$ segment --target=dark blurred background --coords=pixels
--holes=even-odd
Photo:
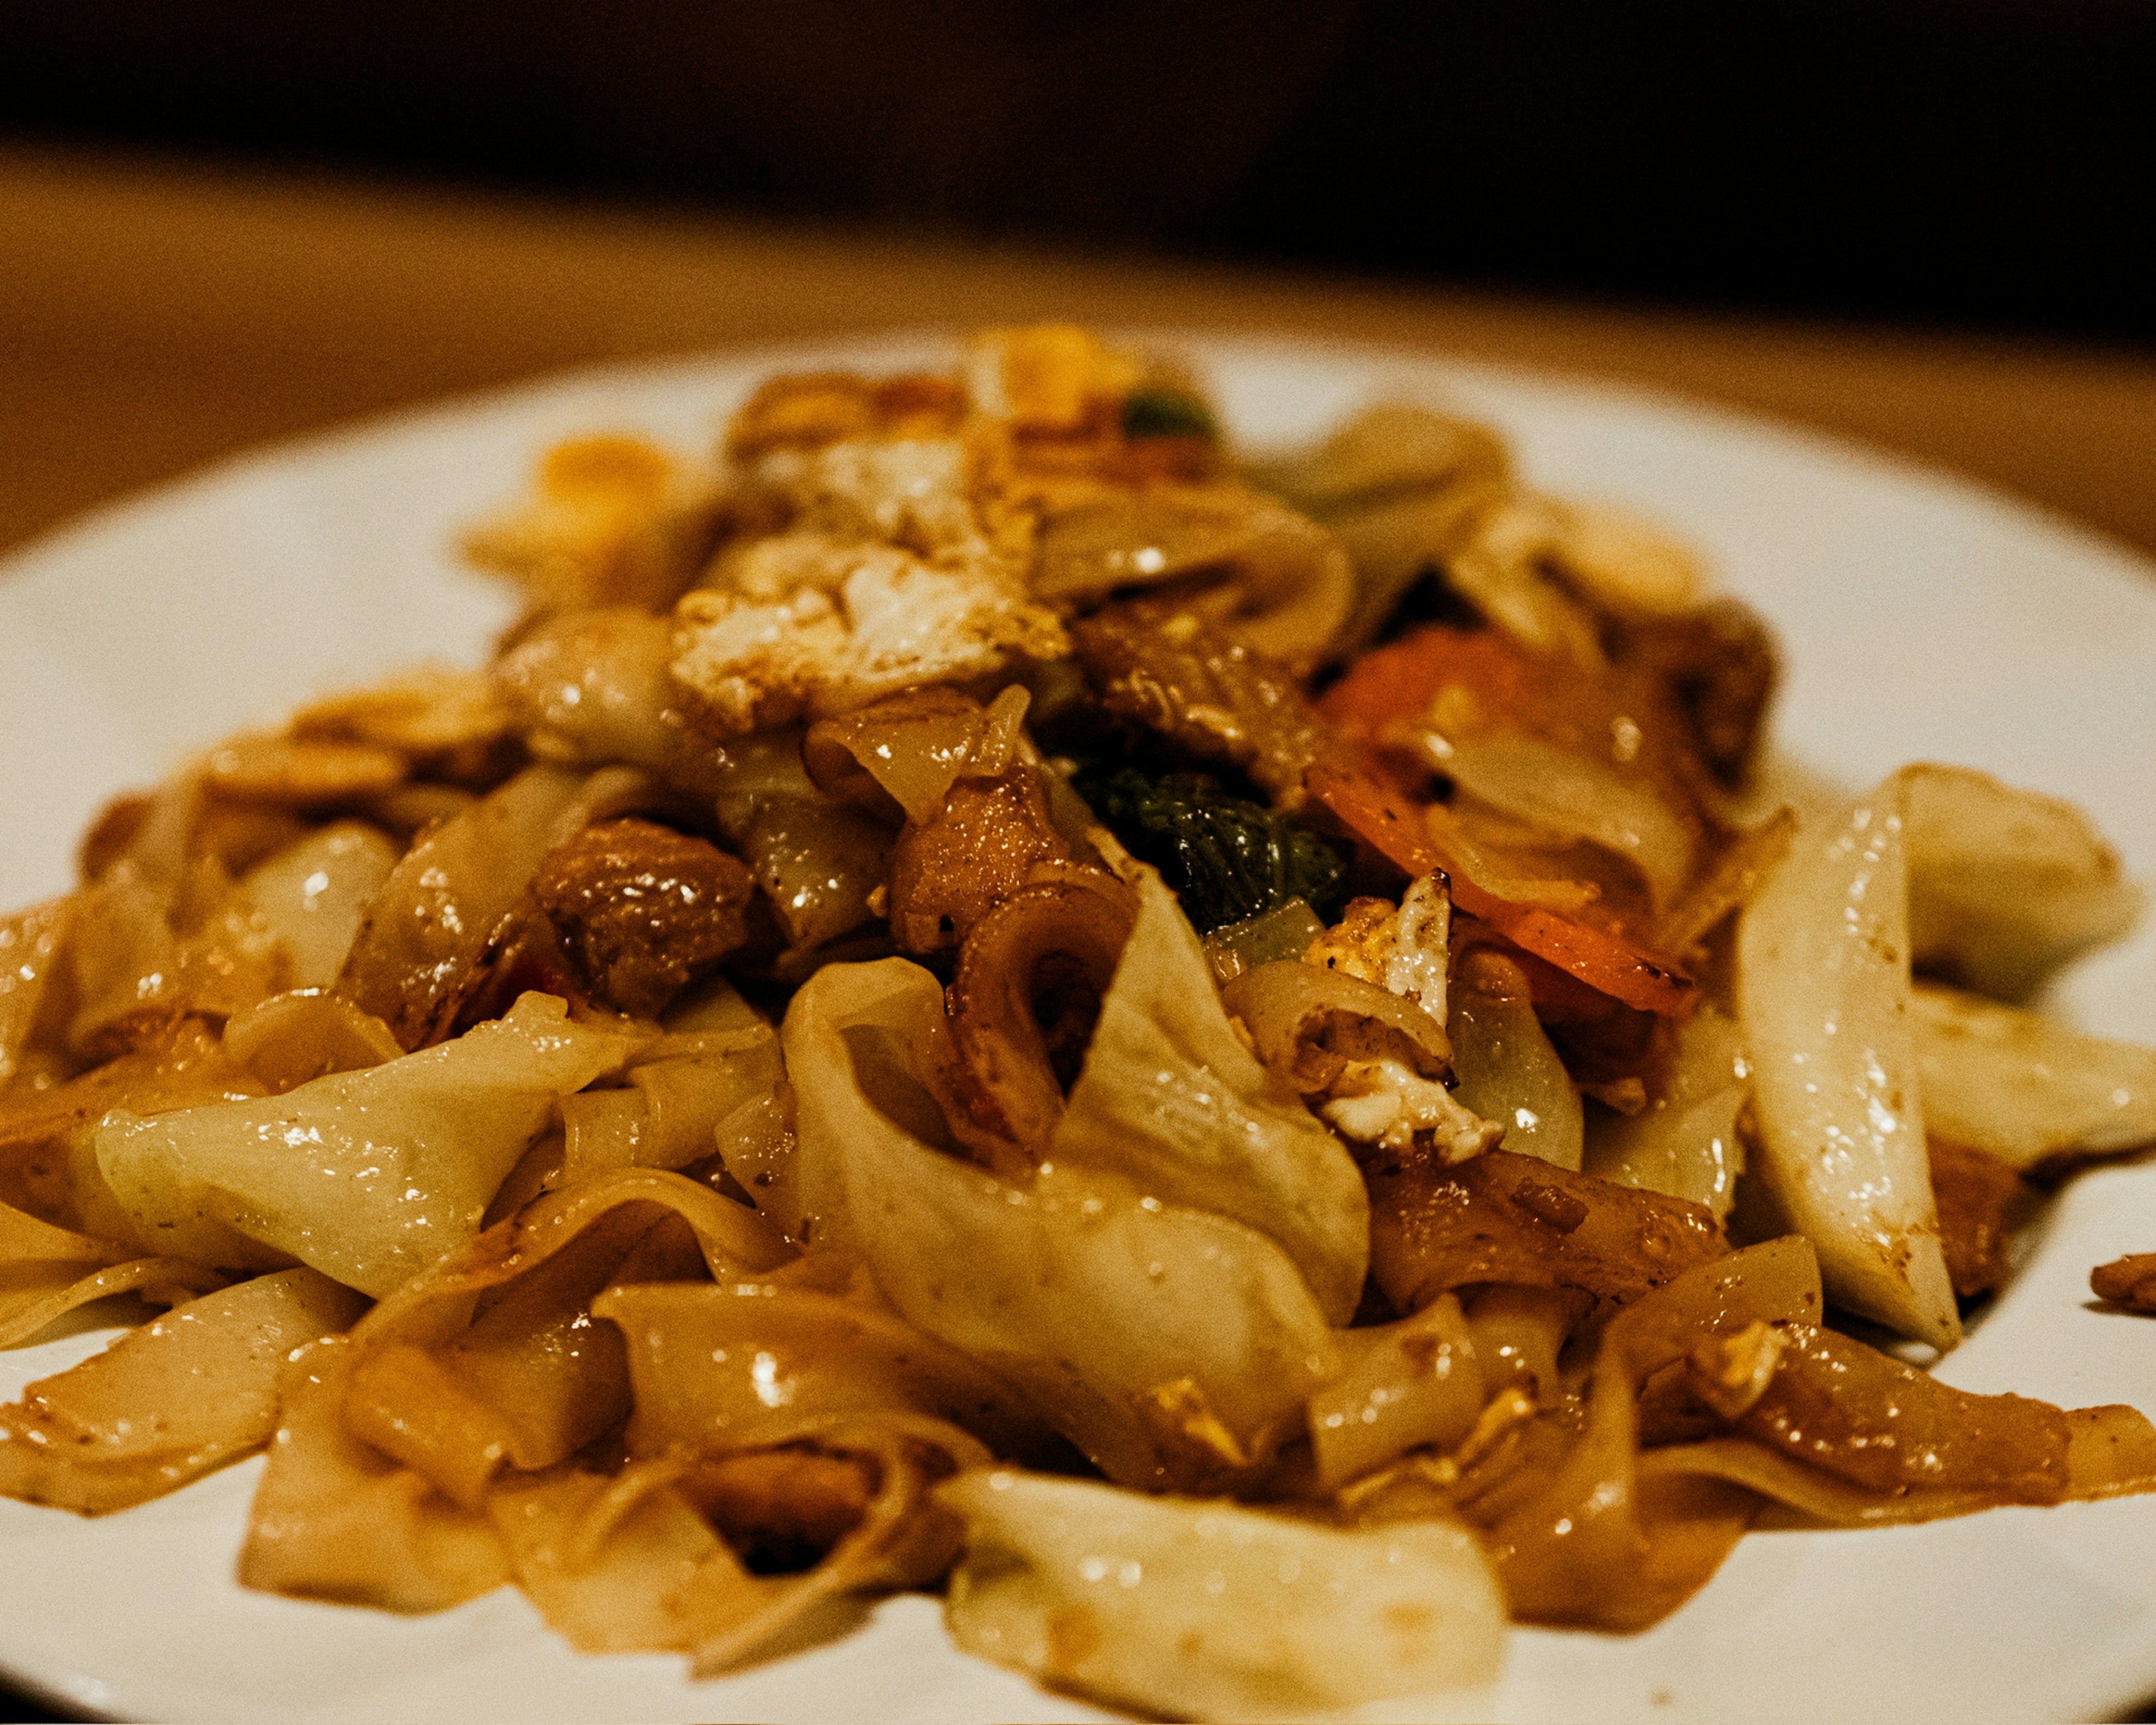
[[[973,235],[1113,243],[1174,255],[1331,266],[1422,280],[2146,341],[2156,333],[2156,3],[2143,0],[775,0],[759,5],[625,0],[0,0],[0,139],[109,144]]]

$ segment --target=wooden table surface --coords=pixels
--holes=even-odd
[[[725,218],[374,186],[17,148],[0,151],[0,550],[95,504],[244,447],[385,408],[591,362],[834,332],[1054,318],[1405,342],[1472,357],[1657,386],[1768,413],[1861,439],[1970,475],[2156,552],[2156,352],[2065,343],[1597,305],[1285,273],[745,223]]]

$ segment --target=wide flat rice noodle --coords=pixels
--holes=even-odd
[[[265,1590],[414,1611],[439,1610],[498,1584],[506,1576],[502,1549],[486,1517],[454,1495],[473,1501],[521,1441],[530,1460],[555,1459],[595,1418],[626,1413],[626,1398],[608,1401],[607,1383],[620,1385],[619,1342],[588,1316],[589,1291],[616,1274],[680,1274],[685,1267],[674,1250],[639,1264],[634,1252],[671,1213],[685,1224],[706,1268],[734,1276],[776,1266],[792,1253],[754,1211],[675,1173],[632,1168],[544,1196],[381,1301],[348,1338],[300,1356],[286,1375],[283,1427],[258,1495],[242,1559],[242,1582]],[[613,1237],[553,1271],[557,1254],[573,1252],[594,1228]],[[406,1451],[393,1457],[354,1430],[353,1412],[360,1425]],[[510,1410],[496,1404],[526,1393],[536,1405]],[[401,1417],[408,1433],[389,1436]]]
[[[1769,1501],[1768,1524],[1861,1527],[1907,1525],[1980,1512],[2012,1500],[1994,1488],[1974,1485],[1910,1486],[1885,1490],[1870,1488],[1804,1465],[1784,1453],[1740,1438],[1725,1436],[1648,1451],[1639,1461],[1641,1477],[1710,1476],[1740,1486]],[[2136,1409],[2114,1404],[2062,1412],[2066,1439],[2066,1484],[2058,1502],[2090,1501],[2156,1491],[2156,1429]]]
[[[1345,1364],[1341,1376],[1312,1397],[1308,1408],[1308,1425],[1320,1491],[1331,1491],[1418,1446],[1448,1449],[1468,1434],[1484,1404],[1491,1380],[1481,1366],[1476,1337],[1455,1298],[1442,1295],[1411,1317],[1389,1326],[1350,1330],[1341,1343]]]
[[[107,1190],[96,1167],[90,1129],[109,1111],[118,1107],[144,1115],[260,1096],[264,1083],[229,1059],[210,1026],[200,1019],[183,1018],[158,1030],[141,1046],[51,1088],[0,1096],[0,1198],[53,1220],[138,1250],[146,1249],[127,1214]]]
[[[960,1158],[929,1086],[942,1028],[942,992],[931,973],[903,961],[824,968],[796,996],[783,1027],[790,1075],[798,1096],[802,1196],[815,1240],[843,1245],[870,1263],[884,1292],[906,1319],[1010,1381],[1114,1480],[1151,1486],[1248,1477],[1300,1418],[1304,1399],[1332,1373],[1332,1344],[1326,1317],[1291,1257],[1270,1238],[1235,1220],[1155,1198],[1121,1176],[1054,1163],[1026,1185],[998,1179]]]
[[[1920,762],[1897,775],[1907,784],[1911,952],[1919,969],[2010,1003],[2024,1000],[2052,972],[2079,953],[2116,939],[2131,927],[2143,905],[2142,890],[2125,876],[2120,860],[2079,809],[2060,798],[2010,786],[1974,769]]]
[[[1893,775],[1852,806],[1802,820],[1788,855],[1745,910],[1738,927],[1738,1018],[1750,1060],[1760,1153],[1755,1166],[1788,1221],[1814,1240],[1835,1303],[1943,1351],[1958,1343],[1962,1331],[1940,1244],[1926,1153],[1925,1124],[1909,1022],[1909,863],[1905,838],[1906,774]]]
[[[2087,1034],[2030,1012],[1934,984],[1918,983],[1911,998],[1915,1055],[1928,1127],[1934,1134],[1987,1153],[2020,1169],[2118,1153],[2156,1142],[2156,1050]]]
[[[1461,963],[1450,993],[1445,1028],[1453,1049],[1457,1101],[1472,1113],[1504,1128],[1506,1148],[1572,1172],[1582,1167],[1584,1118],[1579,1092],[1532,1008],[1528,981],[1521,969],[1491,953],[1476,953]]]
[[[265,934],[283,947],[291,960],[290,984],[295,988],[326,988],[336,981],[372,903],[398,865],[398,850],[379,828],[362,821],[344,819],[320,829],[253,867],[239,883],[237,896]]]
[[[719,771],[716,808],[726,836],[752,872],[792,946],[803,952],[846,934],[872,919],[869,897],[886,880],[892,834],[880,822],[817,788],[801,762],[802,733],[783,730],[760,732],[729,742]]]
[[[98,1168],[143,1236],[213,1266],[251,1261],[249,1245],[288,1253],[361,1291],[379,1297],[475,1235],[490,1198],[552,1116],[558,1100],[623,1062],[628,1039],[571,1023],[561,999],[527,993],[506,1018],[480,1024],[454,1041],[365,1070],[321,1077],[280,1097],[211,1106],[141,1118],[116,1111],[96,1132]]]
[[[223,1040],[224,1053],[275,1093],[283,1094],[318,1077],[377,1066],[404,1053],[382,1021],[325,988],[296,989],[271,997],[226,1022]]]
[[[1694,1481],[1668,1485],[1638,1473],[1639,1388],[1649,1375],[1699,1340],[1736,1332],[1751,1323],[1817,1317],[1820,1300],[1815,1260],[1802,1240],[1785,1238],[1700,1265],[1612,1319],[1599,1343],[1579,1435],[1556,1466],[1522,1502],[1509,1497],[1469,1511],[1480,1522],[1493,1507],[1504,1510],[1486,1534],[1516,1619],[1630,1631],[1656,1622],[1705,1583],[1750,1522],[1757,1502],[1747,1494]]]
[[[1784,1343],[1774,1374],[1753,1404],[1734,1424],[1738,1433],[1827,1473],[1880,1492],[1915,1486],[1969,1489],[1994,1502],[2048,1503],[2061,1501],[2067,1487],[2069,1432],[2062,1413],[2049,1404],[2012,1395],[1984,1396],[1960,1391],[1848,1337],[1805,1322],[1780,1326]]]
[[[1331,1323],[1344,1324],[1360,1296],[1368,1262],[1368,1212],[1362,1178],[1345,1146],[1268,1073],[1232,1029],[1194,932],[1156,872],[1146,870],[1139,886],[1139,916],[1106,996],[1083,1069],[1050,1147],[1055,1160],[1120,1173],[1152,1199],[1229,1217],[1276,1240],[1301,1271]]]
[[[1584,1166],[1588,1173],[1621,1184],[1662,1193],[1705,1206],[1719,1223],[1727,1221],[1745,1164],[1745,1150],[1738,1121],[1750,1096],[1749,1067],[1736,1024],[1712,1004],[1705,1004],[1676,1029],[1667,1063],[1644,1108],[1629,1117],[1609,1110],[1589,1111]]]
[[[355,1368],[345,1409],[346,1429],[417,1471],[465,1507],[478,1508],[495,1472],[506,1466],[531,1471],[555,1465],[620,1424],[629,1411],[628,1374],[619,1335],[593,1317],[593,1298],[619,1279],[702,1275],[704,1267],[694,1236],[657,1205],[635,1200],[598,1214],[561,1248],[479,1297],[471,1324],[454,1338],[431,1348],[370,1335]]]
[[[686,1651],[706,1616],[737,1600],[743,1610],[754,1609],[759,1587],[709,1522],[673,1487],[682,1465],[671,1458],[607,1475],[569,1468],[506,1485],[488,1499],[488,1510],[515,1579],[553,1630],[582,1653]]]
[[[238,1568],[241,1585],[263,1591],[416,1614],[444,1609],[501,1585],[507,1574],[500,1546],[487,1521],[436,1491],[423,1476],[397,1463],[347,1431],[343,1414],[355,1353],[349,1339],[337,1337],[301,1351],[279,1379],[277,1428],[267,1467],[255,1496]]]
[[[699,1675],[712,1675],[747,1656],[828,1599],[844,1593],[921,1584],[939,1577],[957,1549],[956,1520],[929,1502],[927,1491],[961,1466],[978,1466],[987,1455],[963,1434],[931,1420],[839,1421],[793,1417],[773,1444],[727,1450],[678,1449],[607,1476],[571,1467],[504,1486],[488,1505],[516,1580],[558,1632],[583,1651],[681,1651],[694,1654]],[[865,1481],[863,1498],[814,1561],[792,1573],[753,1574],[727,1538],[752,1531],[727,1525],[745,1516],[782,1523],[822,1520],[829,1506],[788,1500],[788,1475],[810,1479],[835,1466]],[[748,1497],[741,1494],[744,1470],[756,1476]]]
[[[1440,1519],[1343,1530],[1214,1501],[1137,1496],[1100,1485],[999,1470],[963,1476],[937,1495],[966,1521],[966,1555],[951,1584],[946,1621],[960,1647],[1055,1686],[1168,1717],[1230,1720],[1310,1718],[1363,1706],[1435,1697],[1491,1682],[1502,1661],[1506,1628],[1502,1599],[1476,1538],[1457,1522]]]
[[[521,773],[465,811],[423,834],[401,860],[372,900],[336,982],[340,992],[388,1024],[403,1047],[414,1050],[448,1034],[478,976],[480,963],[504,918],[512,911],[542,858],[564,834],[557,827],[585,787],[585,774],[541,765]]]
[[[773,1098],[784,1076],[776,1034],[766,1026],[757,1035],[709,1039],[728,1046],[654,1060],[656,1046],[630,1066],[621,1088],[592,1091],[562,1099],[562,1113],[567,1141],[560,1183],[567,1183],[608,1168],[628,1166],[680,1169],[712,1155],[721,1126],[742,1108]]]
[[[1397,1310],[1412,1311],[1452,1288],[1490,1281],[1579,1289],[1617,1303],[1635,1300],[1727,1248],[1721,1230],[1704,1208],[1576,1173],[1535,1158],[1496,1149],[1454,1167],[1410,1158],[1371,1170],[1373,1274]]]
[[[894,1410],[939,1417],[974,1434],[998,1454],[1045,1455],[1054,1436],[1018,1394],[968,1357],[913,1327],[870,1294],[827,1291],[783,1270],[756,1282],[644,1284],[609,1289],[593,1307],[625,1336],[636,1410],[624,1439],[632,1454],[648,1457],[678,1447],[732,1446],[765,1441],[807,1415],[865,1418]]]
[[[33,1336],[64,1313],[100,1299],[132,1291],[172,1304],[223,1287],[223,1276],[182,1259],[134,1256],[128,1247],[52,1225],[8,1206],[0,1205],[0,1347],[12,1346]]]
[[[123,1508],[162,1495],[263,1444],[276,1418],[278,1373],[292,1351],[345,1328],[363,1307],[361,1297],[303,1267],[207,1294],[117,1339],[105,1350],[61,1374],[28,1385],[22,1403],[0,1411],[0,1488],[10,1496],[93,1514]]]
[[[0,1090],[15,1075],[62,959],[61,955],[78,901],[71,896],[49,901],[0,917]]]

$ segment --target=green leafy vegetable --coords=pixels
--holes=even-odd
[[[1138,388],[1124,399],[1121,424],[1124,436],[1130,439],[1169,437],[1197,437],[1210,440],[1218,437],[1218,427],[1209,408],[1200,398],[1187,392],[1168,388],[1154,387]]]
[[[1200,934],[1272,910],[1301,897],[1327,921],[1336,918],[1345,897],[1346,865],[1340,854],[1322,839],[1257,803],[1229,795],[1209,775],[1179,772],[1156,777],[1127,766],[1081,772],[1073,784],[1099,818],[1135,855],[1158,867]]]

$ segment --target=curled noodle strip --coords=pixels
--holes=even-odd
[[[944,1421],[888,1412],[871,1420],[798,1417],[781,1439],[715,1458],[680,1450],[632,1464],[611,1477],[567,1468],[504,1488],[489,1503],[512,1574],[557,1631],[586,1652],[679,1651],[692,1655],[696,1676],[716,1676],[821,1604],[846,1594],[921,1584],[940,1578],[957,1553],[958,1523],[927,1497],[938,1481],[988,1459],[979,1442]],[[850,1524],[813,1565],[794,1573],[757,1574],[713,1522],[741,1538],[785,1513],[751,1495],[767,1484],[783,1490],[788,1478],[846,1481]]]
[[[1626,1630],[1656,1622],[1707,1580],[1750,1522],[1755,1503],[1743,1492],[1637,1472],[1640,1385],[1704,1336],[1731,1335],[1753,1322],[1815,1319],[1822,1307],[1815,1260],[1803,1240],[1789,1236],[1700,1266],[1612,1320],[1598,1348],[1580,1437],[1548,1482],[1487,1527],[1487,1538],[1516,1618]]]
[[[990,1456],[968,1423],[1027,1454],[1047,1454],[1050,1435],[987,1373],[906,1326],[842,1259],[801,1260],[757,1213],[678,1174],[628,1168],[547,1196],[382,1301],[349,1337],[306,1351],[286,1373],[284,1426],[258,1502],[241,1571],[249,1586],[409,1611],[436,1609],[513,1579],[571,1642],[591,1651],[682,1651],[708,1671],[733,1662],[821,1602],[844,1593],[933,1580],[956,1554],[955,1522],[927,1499],[935,1482]],[[618,1432],[626,1462],[609,1470],[602,1439]],[[776,1549],[783,1573],[762,1573]]]
[[[278,1272],[186,1302],[149,1325],[126,1332],[107,1349],[62,1373],[28,1386],[22,1403],[0,1410],[0,1488],[9,1496],[94,1514],[128,1507],[163,1494],[260,1445],[276,1421],[278,1368],[289,1353],[349,1324],[362,1304],[359,1296],[308,1269]]]

